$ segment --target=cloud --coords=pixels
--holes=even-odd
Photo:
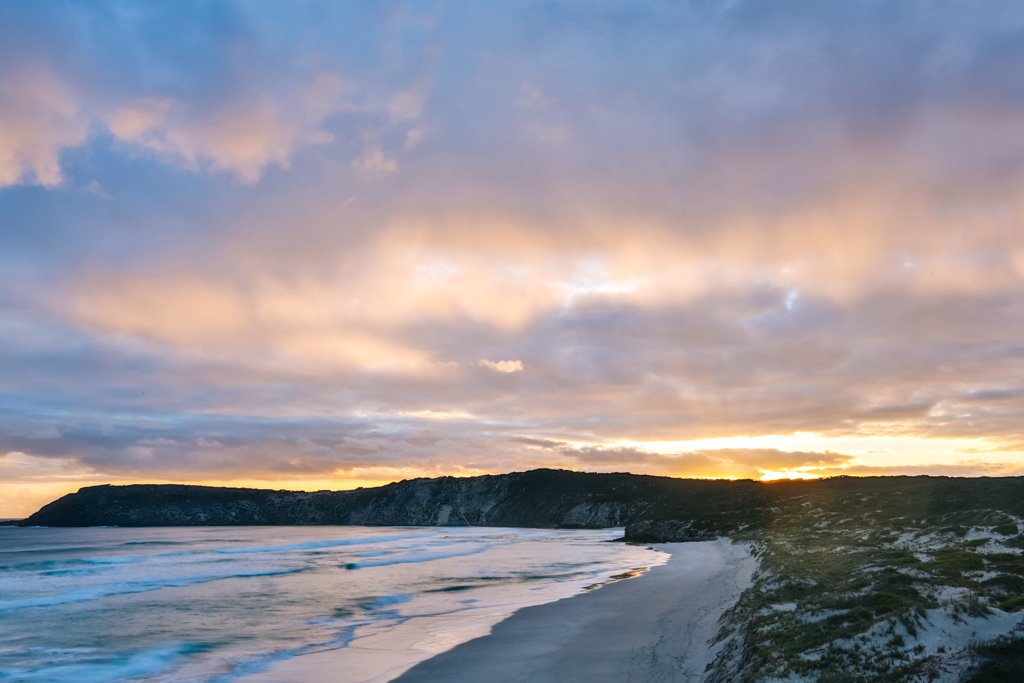
[[[65,151],[82,145],[103,126],[116,139],[133,148],[198,171],[208,170],[228,172],[246,184],[258,181],[270,165],[287,168],[293,155],[304,146],[330,144],[334,136],[319,126],[328,115],[344,109],[340,79],[328,73],[318,75],[287,92],[271,95],[254,92],[200,106],[166,97],[132,98],[130,94],[121,102],[95,102],[50,72],[38,71],[33,73],[19,72],[3,77],[0,87],[5,94],[0,120],[0,186],[22,183],[55,187],[65,180],[59,157]]]
[[[397,91],[389,98],[387,108],[390,117],[393,122],[399,122],[414,121],[421,116],[426,99],[429,93],[429,83],[422,78],[417,85]]]
[[[837,470],[823,469],[816,472],[824,476],[832,476],[838,474],[854,476],[923,476],[958,477],[1000,477],[1024,475],[1024,467],[1018,462],[1008,463],[970,462],[961,464],[915,463],[911,465],[877,466],[852,466]]]
[[[535,85],[529,82],[522,82],[519,89],[520,95],[516,103],[521,107],[531,109],[546,109],[552,105],[552,101]]]
[[[604,467],[610,466],[636,471],[686,477],[725,477],[758,479],[766,473],[790,471],[815,473],[823,468],[845,468],[853,456],[836,453],[785,451],[774,449],[712,449],[665,455],[634,448],[581,447],[561,446],[561,452],[575,459],[585,467],[599,466]]]
[[[414,127],[406,131],[405,140],[403,146],[406,151],[413,150],[421,144],[425,138],[425,133],[422,128]]]
[[[334,141],[334,135],[319,126],[329,116],[346,108],[341,77],[329,72],[323,72],[293,84],[288,90],[269,93],[255,91],[239,97],[197,107],[171,99],[146,99],[130,102],[107,115],[105,121],[109,130],[117,139],[195,170],[209,169],[230,172],[243,182],[253,183],[259,180],[269,166],[287,168],[293,155],[302,147],[328,144]]]
[[[114,136],[123,140],[140,140],[156,131],[162,124],[169,110],[174,104],[173,100],[167,99],[142,99],[111,113],[107,120],[107,127]]]
[[[235,3],[57,8],[10,2],[0,9],[0,451],[75,464],[82,476],[232,478],[370,481],[427,473],[471,473],[546,465],[696,475],[758,476],[767,469],[813,472],[931,471],[1008,472],[1020,458],[1024,421],[1024,241],[1020,232],[1024,97],[1015,78],[1024,13],[1014,2],[936,9],[929,2],[832,4],[740,1],[713,5],[474,4],[450,12],[417,6],[344,3],[303,8]],[[776,450],[726,450],[697,443],[770,439]],[[652,453],[615,446],[655,442],[678,444]]]
[[[257,183],[270,168],[288,169],[297,155],[310,148],[329,147],[339,142],[332,120],[345,117],[375,120],[380,126],[415,126],[430,86],[423,78],[414,87],[389,86],[381,93],[353,92],[337,68],[322,68],[289,48],[262,39],[276,18],[229,3],[217,9],[191,6],[176,14],[157,8],[140,14],[113,7],[103,10],[105,30],[90,34],[91,14],[71,12],[48,17],[27,8],[9,8],[3,38],[9,46],[0,56],[4,73],[0,81],[0,186],[32,183],[54,188],[66,180],[61,155],[88,150],[110,136],[129,154],[145,155],[196,173],[224,173],[245,184]],[[378,146],[362,156],[375,173],[394,170],[394,164]],[[186,49],[151,37],[162,32],[179,37]],[[65,60],[45,46],[59,44]]]
[[[398,164],[396,160],[385,153],[375,135],[364,135],[364,147],[362,155],[353,160],[352,166],[361,176],[371,179],[381,179],[398,171]]]
[[[481,359],[476,362],[479,366],[500,374],[512,374],[524,371],[524,363],[520,360],[501,360],[497,361],[486,359]]]
[[[61,184],[63,177],[59,155],[63,149],[81,144],[87,138],[89,123],[80,116],[80,106],[73,90],[47,70],[28,67],[17,67],[0,74],[0,187],[18,184],[36,184],[51,187]]]

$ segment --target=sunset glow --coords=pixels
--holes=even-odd
[[[464,476],[541,467],[760,480],[879,474],[1004,475],[1024,473],[1024,162],[1019,150],[1024,110],[1013,53],[1023,50],[1024,7],[998,3],[977,14],[968,2],[904,12],[896,3],[626,3],[191,3],[115,4],[10,2],[0,5],[0,517],[22,517],[60,494],[98,483],[175,482],[295,489],[354,488],[421,476]]]
[[[798,470],[782,471],[776,471],[764,470],[759,480],[767,482],[793,480],[801,479],[805,480],[821,478],[816,474]]]

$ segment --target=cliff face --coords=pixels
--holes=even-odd
[[[677,514],[697,514],[718,508],[745,489],[752,493],[753,482],[692,481],[626,474],[590,474],[551,470],[465,478],[446,477],[405,481],[377,488],[335,492],[302,492],[173,485],[96,486],[84,488],[45,506],[20,524],[52,526],[90,526],[94,525],[149,526],[317,524],[398,525],[467,525],[583,528],[622,526],[672,510]]]
[[[415,479],[376,488],[341,491],[301,492],[174,485],[97,486],[84,488],[49,504],[19,524],[50,526],[96,526],[288,525],[293,524],[603,528],[624,525],[626,540],[642,542],[705,540],[747,529],[777,530],[805,519],[811,510],[843,519],[867,515],[893,525],[907,519],[940,520],[957,511],[993,509],[1024,518],[1024,478],[875,477],[764,484],[759,482],[691,480],[628,474],[598,474],[543,470],[466,478]]]

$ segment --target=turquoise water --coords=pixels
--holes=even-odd
[[[645,548],[605,542],[621,535],[621,530],[578,531],[487,528],[305,527],[203,527],[199,528],[0,529],[0,680],[56,683],[102,681],[387,681],[422,659],[488,632],[490,626],[519,608],[571,596],[628,570],[662,563],[665,555]]]

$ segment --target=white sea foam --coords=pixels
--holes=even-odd
[[[182,644],[159,647],[124,655],[96,656],[95,650],[67,649],[39,653],[42,661],[51,662],[55,657],[59,660],[69,654],[82,655],[77,662],[46,665],[30,668],[0,672],[0,679],[9,678],[15,681],[49,683],[74,683],[107,681],[111,682],[153,677],[170,670],[188,656],[199,650],[195,645]]]
[[[290,569],[242,571],[220,575],[208,575],[162,579],[114,584],[109,587],[89,590],[82,590],[43,596],[11,600],[0,600],[0,612],[31,607],[43,607],[89,601],[121,595],[127,595],[158,590],[165,588],[176,588],[236,578],[248,578],[274,576],[298,573],[306,568],[294,568]]]
[[[286,552],[344,547],[348,546],[372,544],[387,543],[408,539],[422,538],[426,534],[414,534],[382,536],[351,539],[312,541],[297,544],[255,547],[233,548],[219,548],[214,551],[223,554],[248,554]]]
[[[377,560],[365,562],[351,562],[344,565],[346,569],[350,570],[374,567],[381,567],[399,564],[413,564],[476,555],[505,544],[492,544],[461,551],[430,553],[413,553],[384,560]]]
[[[517,608],[563,598],[630,569],[660,563],[663,555],[640,547],[606,543],[622,531],[560,531],[483,528],[248,527],[242,528],[116,529],[0,529],[0,681],[118,681],[138,678],[159,681],[271,681],[297,663],[317,662],[303,681],[379,680],[399,662],[413,662],[482,633]],[[387,643],[387,650],[375,655],[360,644]]]

